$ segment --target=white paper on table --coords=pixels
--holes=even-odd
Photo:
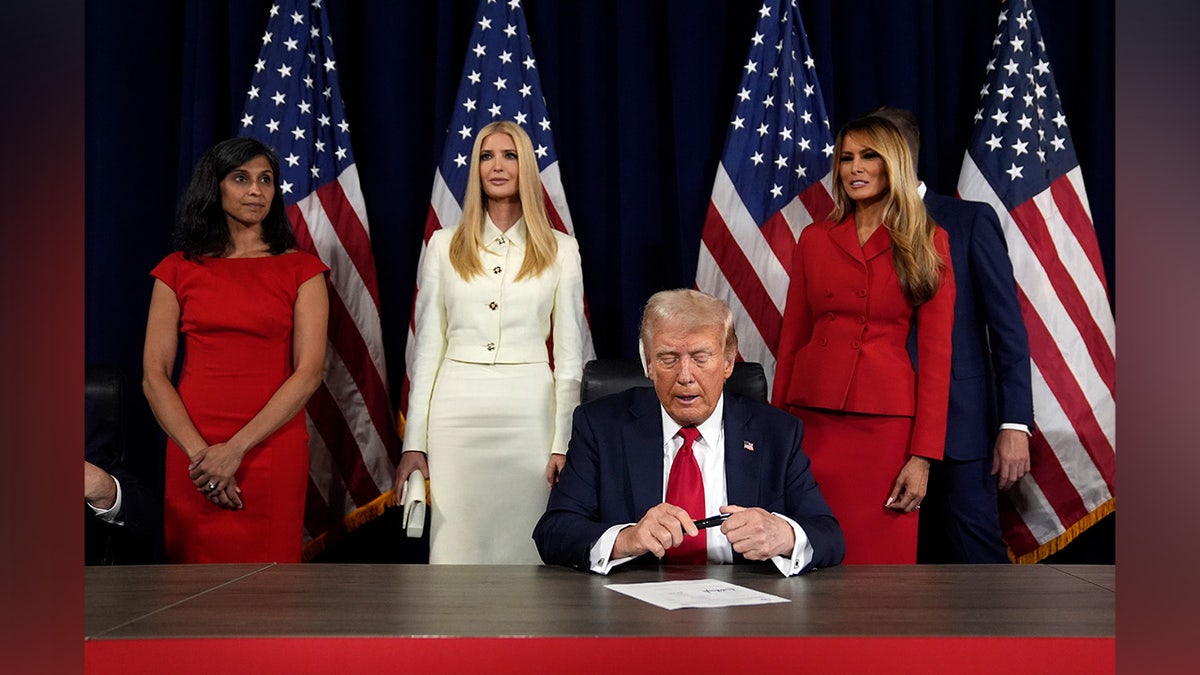
[[[790,602],[788,599],[714,579],[620,584],[609,584],[605,587],[669,610],[681,608],[710,608],[745,605],[754,605]]]

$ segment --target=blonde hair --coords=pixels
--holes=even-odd
[[[464,280],[469,280],[472,276],[485,274],[478,252],[484,247],[482,237],[486,212],[486,200],[479,171],[479,158],[483,140],[497,132],[509,135],[516,146],[518,162],[518,191],[527,233],[527,245],[523,263],[515,280],[539,275],[554,264],[558,246],[545,205],[535,152],[528,134],[513,121],[497,121],[484,126],[475,138],[468,173],[462,219],[451,240],[449,250],[450,263]]]
[[[859,142],[877,152],[883,160],[888,180],[888,189],[883,212],[883,225],[889,233],[893,250],[893,263],[902,291],[910,303],[915,306],[931,298],[939,289],[945,262],[934,246],[935,223],[929,216],[918,192],[914,160],[904,137],[892,122],[880,116],[867,115],[848,123],[838,132],[833,157],[835,175],[839,175],[838,168],[846,137],[853,133]],[[834,210],[830,214],[830,220],[840,221],[855,211],[856,204],[847,194],[839,178],[833,181]]]

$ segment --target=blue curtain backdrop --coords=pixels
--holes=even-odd
[[[748,0],[524,0],[525,12],[554,129],[564,184],[581,247],[596,350],[600,356],[633,356],[641,305],[656,290],[693,285],[702,225],[732,106],[760,3]],[[120,366],[131,383],[129,458],[161,482],[161,437],[139,391],[142,340],[153,265],[167,253],[176,201],[196,160],[214,142],[235,135],[272,0],[130,0],[86,3],[86,361]],[[428,201],[476,9],[476,1],[327,0],[342,89],[371,228],[378,271],[390,382],[395,400],[404,371],[404,346]],[[1001,2],[945,0],[800,0],[799,4],[833,127],[885,102],[915,111],[922,125],[921,175],[936,190],[953,195],[990,53]],[[1111,292],[1114,288],[1114,0],[1038,0],[1033,1],[1080,161]]]

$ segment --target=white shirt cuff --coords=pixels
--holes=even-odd
[[[810,541],[802,527],[792,519],[782,514],[772,513],[787,522],[792,528],[795,535],[795,543],[790,558],[781,555],[773,557],[772,561],[780,572],[786,577],[797,575],[813,559],[813,548]]]
[[[1009,429],[1023,431],[1027,436],[1031,436],[1031,432],[1028,426],[1024,424],[1016,423],[1003,423],[999,426],[1001,430]]]
[[[612,553],[618,533],[624,528],[634,525],[634,523],[628,523],[613,526],[606,530],[589,551],[589,570],[595,573],[606,575],[614,568],[635,558],[629,557],[613,560]]]
[[[112,475],[112,479],[116,487],[116,492],[113,506],[107,509],[101,509],[92,505],[91,503],[86,503],[94,514],[104,521],[118,525],[124,525],[124,520],[117,517],[121,514],[122,501],[122,492],[120,484],[116,477]]]

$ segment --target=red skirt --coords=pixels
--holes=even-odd
[[[883,507],[907,458],[913,418],[905,417],[856,414],[791,407],[790,411],[804,423],[803,449],[811,461],[813,474],[823,495],[843,529],[846,542],[846,554],[843,564],[916,564],[918,512],[906,513]]]

